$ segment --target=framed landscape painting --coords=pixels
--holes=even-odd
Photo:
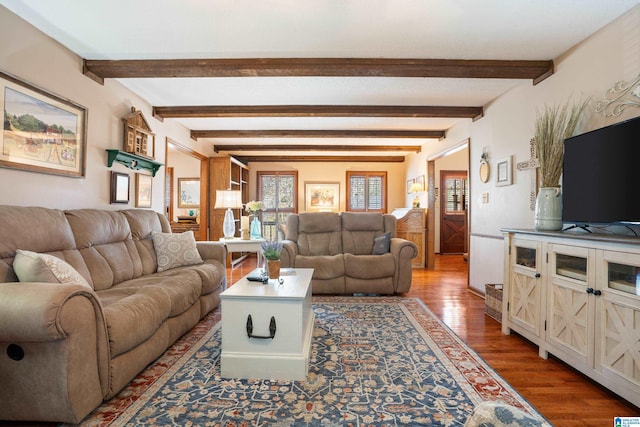
[[[84,177],[85,173],[87,109],[81,106],[21,80],[11,75],[0,72],[0,101],[4,111],[0,158],[0,166],[37,172],[61,175],[71,177]]]
[[[305,182],[305,208],[306,212],[315,212],[330,211],[337,212],[339,209],[340,199],[339,190],[340,184],[331,182],[324,183],[316,182]]]

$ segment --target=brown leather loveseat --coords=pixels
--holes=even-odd
[[[286,233],[281,258],[282,267],[313,268],[312,289],[313,294],[395,294],[407,292],[410,288],[412,272],[411,260],[417,256],[418,250],[413,242],[395,237],[397,220],[395,216],[381,213],[325,212],[292,214],[287,217]]]

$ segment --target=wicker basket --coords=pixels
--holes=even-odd
[[[502,319],[502,299],[503,293],[501,284],[485,284],[485,313],[500,323]],[[498,287],[499,289],[495,288]]]

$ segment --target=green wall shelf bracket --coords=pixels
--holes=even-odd
[[[160,167],[164,164],[141,156],[115,149],[107,149],[108,157],[107,166],[111,167],[114,161],[122,164],[131,169],[138,170],[142,169],[149,170],[153,176],[155,176]]]

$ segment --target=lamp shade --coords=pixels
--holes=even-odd
[[[409,190],[409,193],[415,193],[424,191],[421,184],[417,183],[412,183]]]
[[[242,208],[242,196],[241,191],[237,190],[216,190],[216,197],[215,204],[214,208],[228,208],[235,209]]]

